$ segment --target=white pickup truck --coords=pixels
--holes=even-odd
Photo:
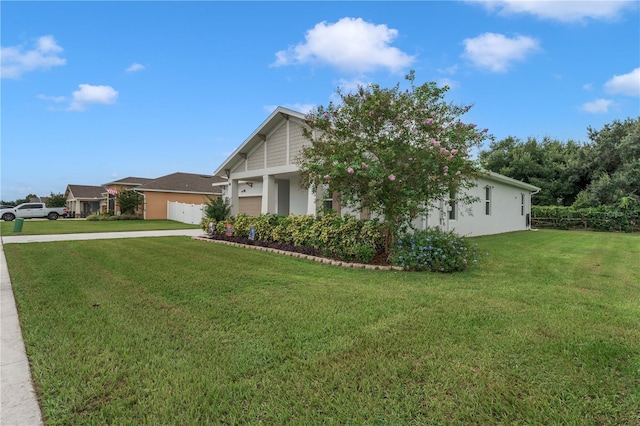
[[[0,210],[0,218],[5,221],[12,221],[16,218],[46,218],[50,220],[57,220],[60,216],[65,217],[67,216],[67,207],[54,207],[50,208],[46,207],[45,203],[24,203],[14,207]]]

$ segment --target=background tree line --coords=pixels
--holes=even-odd
[[[45,203],[47,207],[64,207],[66,204],[66,199],[64,193],[53,193],[52,191],[48,197],[40,197],[35,194],[29,194],[24,198],[11,201],[0,200],[0,204],[5,205],[12,206],[16,206],[21,204],[26,203],[32,202],[32,200],[41,200]]]
[[[582,143],[571,141],[563,142],[546,137],[539,141],[535,138],[529,138],[525,141],[512,137],[491,143],[488,149],[480,152],[479,158],[484,168],[542,188],[532,199],[533,204],[544,206],[571,206],[577,208],[607,206],[640,205],[640,116],[634,119],[630,118],[623,121],[615,120],[599,129],[588,128],[588,143]]]

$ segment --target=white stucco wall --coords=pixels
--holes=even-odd
[[[473,236],[486,235],[530,229],[527,223],[527,216],[530,212],[531,202],[531,192],[524,188],[519,188],[496,180],[485,178],[479,178],[476,186],[468,190],[469,195],[480,199],[475,203],[464,205],[457,205],[456,219],[449,219],[448,202],[439,203],[438,208],[432,209],[428,217],[416,220],[413,225],[420,229],[425,229],[425,227],[439,227],[444,230],[453,231],[460,235]],[[486,215],[486,186],[490,186],[490,214]],[[524,195],[524,206],[521,204]]]

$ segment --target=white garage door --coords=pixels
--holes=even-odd
[[[255,196],[251,197],[243,197],[239,198],[239,213],[243,213],[252,216],[258,216],[261,214],[262,198],[261,196]]]

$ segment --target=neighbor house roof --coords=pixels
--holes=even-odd
[[[66,191],[71,193],[75,199],[100,199],[104,198],[102,194],[106,191],[103,186],[77,185],[69,184]]]
[[[289,116],[304,120],[306,116],[302,113],[282,107],[277,107],[267,118],[216,170],[213,175],[220,176],[226,176],[225,169],[231,169],[237,164],[245,159],[247,154],[255,148],[259,144],[263,142],[268,134],[285,120],[289,120]]]
[[[217,176],[200,174],[195,174],[178,172],[155,179],[134,189],[137,191],[172,192],[207,194],[222,194],[221,187],[213,187],[213,183],[226,182],[226,179]]]
[[[134,177],[128,177],[126,178],[121,179],[111,182],[103,184],[106,186],[113,185],[127,185],[136,186],[143,185],[153,180],[155,180],[150,178]]]

